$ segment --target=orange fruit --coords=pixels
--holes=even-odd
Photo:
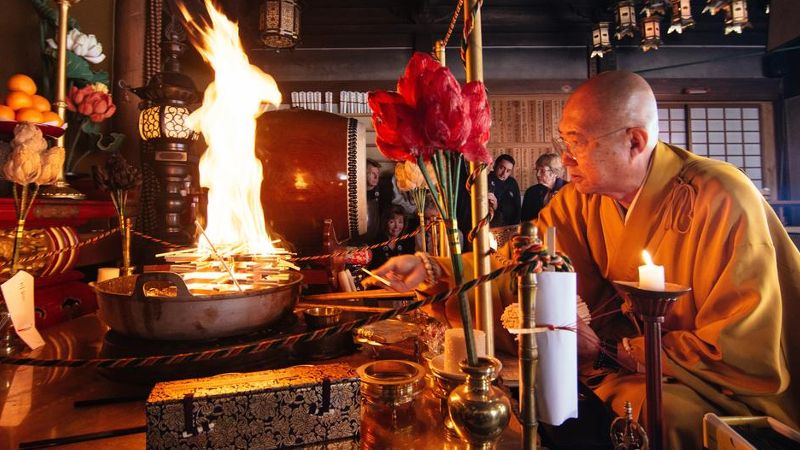
[[[14,91],[23,92],[29,95],[34,95],[37,90],[36,84],[32,78],[26,75],[22,74],[15,74],[8,79],[7,86],[10,91]]]
[[[42,113],[34,108],[22,108],[16,112],[16,120],[20,122],[24,122],[41,123],[43,118]]]
[[[32,95],[31,97],[32,103],[32,107],[42,112],[46,112],[51,110],[51,105],[49,101],[45,97],[38,95]]]
[[[7,95],[6,100],[6,105],[16,111],[25,108],[30,108],[34,105],[30,95],[23,92],[17,91],[12,91]]]
[[[9,121],[14,121],[15,119],[15,114],[14,110],[9,107],[4,105],[0,105],[0,120]]]
[[[46,123],[53,122],[56,126],[60,126],[64,123],[56,112],[49,111],[41,112],[42,116],[41,123]]]

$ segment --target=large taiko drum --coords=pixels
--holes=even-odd
[[[261,198],[268,227],[295,246],[300,255],[313,255],[322,253],[324,220],[331,219],[338,238],[342,240],[355,237],[366,232],[366,148],[364,127],[357,120],[326,112],[294,109],[268,112],[259,117],[257,124],[256,153],[263,165],[264,180],[262,184]]]

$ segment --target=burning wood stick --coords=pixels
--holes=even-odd
[[[196,219],[195,223],[199,230],[201,234],[205,239],[209,245],[212,252],[229,274],[233,282],[236,286],[240,292],[245,292],[239,284],[231,269],[225,262],[221,255],[218,254],[213,244],[206,234],[204,229],[200,223]]]

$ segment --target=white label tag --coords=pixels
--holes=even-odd
[[[34,277],[25,271],[20,271],[0,286],[4,298],[13,324],[18,335],[31,349],[36,349],[46,344],[35,327],[34,294]]]

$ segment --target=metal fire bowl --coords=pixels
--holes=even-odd
[[[290,280],[278,286],[263,289],[212,295],[192,295],[179,275],[169,272],[149,272],[139,275],[125,276],[97,283],[96,288],[101,320],[113,330],[124,335],[147,339],[183,341],[205,340],[244,334],[263,329],[273,324],[288,314],[292,314],[299,298],[302,274],[290,272]],[[145,288],[168,288],[171,284],[177,288],[177,297],[145,296]]]

